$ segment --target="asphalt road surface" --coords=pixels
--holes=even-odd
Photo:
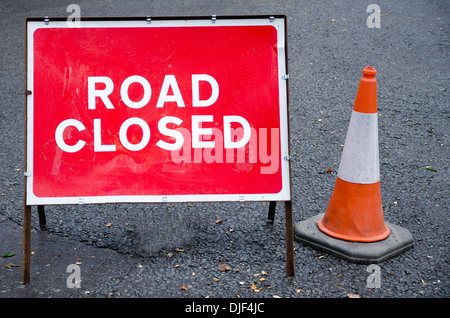
[[[414,238],[414,247],[377,265],[379,286],[369,286],[369,279],[374,272],[365,264],[352,263],[296,242],[294,246],[295,278],[286,277],[285,221],[282,205],[278,203],[274,225],[266,224],[268,202],[239,203],[121,204],[46,207],[47,231],[39,230],[36,206],[32,208],[31,284],[21,285],[24,144],[24,22],[26,17],[67,16],[66,7],[75,1],[0,1],[0,254],[16,253],[14,256],[0,258],[0,298],[128,298],[132,297],[171,298],[345,298],[355,295],[366,298],[449,298],[449,141],[449,29],[450,6],[448,1],[376,1],[381,11],[380,28],[368,28],[368,1],[185,1],[181,0],[149,1],[77,1],[83,16],[107,17],[118,16],[158,16],[283,14],[287,16],[288,40],[293,209],[294,223],[324,212],[332,191],[356,93],[363,68],[369,65],[377,69],[381,188],[385,220],[410,230]],[[67,268],[72,264],[79,265],[80,288],[69,288],[66,281],[73,272]]]

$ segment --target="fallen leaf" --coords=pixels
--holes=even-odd
[[[173,268],[176,268],[181,267],[179,266],[181,265],[177,264],[173,266],[175,267]]]
[[[331,173],[333,170],[330,168],[328,168],[326,172],[329,173]]]
[[[262,290],[262,288],[258,288],[257,286],[253,284],[253,286],[252,284],[250,288],[255,292],[258,292]]]
[[[111,227],[112,223],[107,223],[106,225],[107,227]]]
[[[262,276],[263,275],[266,275],[267,277],[268,273],[264,271],[261,271]]]
[[[10,257],[16,256],[15,255],[15,253],[6,253],[2,255],[3,258]]]
[[[216,266],[218,267],[218,269],[222,272],[230,271],[231,270],[231,266],[230,266],[226,264],[220,264]]]
[[[426,166],[426,169],[429,170],[436,172],[439,171],[437,169],[433,168],[430,166]]]
[[[219,279],[215,277],[213,279],[214,282],[219,282]]]
[[[357,294],[349,293],[347,295],[348,298],[361,298],[361,296]]]
[[[182,290],[187,290],[188,288],[183,284],[181,287]]]
[[[217,220],[215,220],[215,224],[222,224],[223,222],[223,220],[219,219]]]
[[[128,223],[125,227],[125,230],[129,232],[134,232],[135,230],[135,228],[131,226],[129,226]]]
[[[425,285],[427,285],[427,283],[421,278],[420,277],[421,282]]]
[[[265,281],[265,278],[261,278],[258,280],[262,281]]]
[[[273,298],[282,298],[280,296],[274,295],[273,294]]]

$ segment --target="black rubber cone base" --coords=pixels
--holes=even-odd
[[[316,223],[323,217],[323,214],[319,214],[306,220],[299,222],[294,225],[294,234],[295,240],[311,246],[352,262],[369,264],[374,263],[379,263],[387,259],[400,253],[413,246],[414,241],[410,232],[406,229],[386,222],[386,226],[388,226],[391,232],[387,238],[381,241],[367,243],[365,242],[351,242],[331,237],[320,231]]]

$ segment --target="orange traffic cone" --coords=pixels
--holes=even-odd
[[[381,197],[378,151],[377,96],[375,73],[376,69],[367,66],[363,71],[363,78],[361,79],[352,114],[335,185],[329,204],[324,216],[318,223],[319,229],[330,236],[349,241],[371,242],[385,239],[391,232],[384,222]]]
[[[335,186],[325,213],[297,224],[294,229],[296,239],[353,261],[370,262],[379,262],[412,246],[413,242],[411,234],[406,230],[391,224],[387,225],[384,220],[381,197],[378,144],[378,127],[376,75],[376,69],[367,66],[363,71],[363,76],[360,82],[338,171]],[[368,249],[366,243],[371,243],[372,250]]]

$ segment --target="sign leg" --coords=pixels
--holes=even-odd
[[[272,223],[274,223],[275,212],[276,208],[276,201],[270,201],[269,206],[269,210],[268,215],[267,222]]]
[[[22,283],[27,285],[30,281],[30,266],[31,244],[31,206],[24,204],[23,227],[23,260]]]
[[[40,227],[41,230],[44,231],[47,229],[46,224],[45,207],[43,205],[39,205],[38,208],[39,223]]]
[[[286,260],[287,264],[286,268],[288,277],[292,277],[295,275],[294,260],[294,248],[293,243],[294,239],[293,232],[293,226],[292,205],[292,201],[285,201],[285,224],[286,230],[285,228],[286,236]]]

